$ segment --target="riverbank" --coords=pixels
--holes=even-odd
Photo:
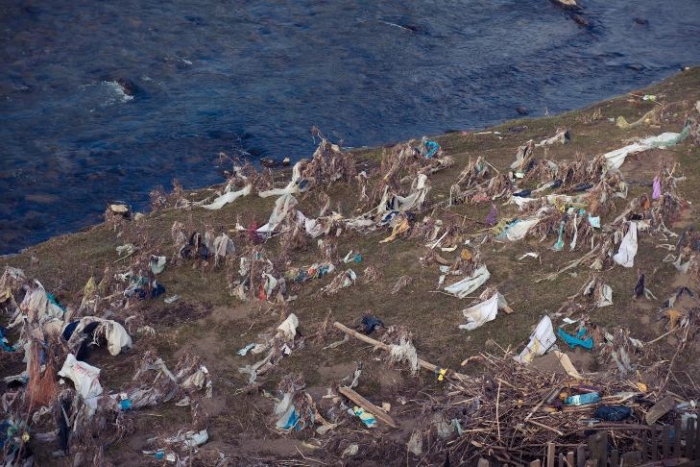
[[[371,334],[392,344],[408,339],[422,360],[483,380],[481,394],[459,393],[462,399],[480,398],[484,407],[496,401],[488,363],[461,364],[466,358],[486,354],[509,360],[524,348],[534,327],[546,313],[560,325],[564,317],[581,320],[590,332],[603,329],[648,343],[667,332],[663,302],[683,284],[695,292],[698,278],[691,267],[684,275],[664,259],[672,252],[684,261],[695,255],[689,232],[680,244],[661,225],[680,235],[695,224],[700,196],[700,147],[693,134],[669,149],[655,148],[629,156],[619,168],[628,190],[625,199],[613,196],[625,189],[598,169],[587,170],[590,161],[640,138],[683,130],[688,117],[699,119],[700,69],[693,68],[648,88],[563,115],[513,121],[479,132],[456,132],[435,137],[443,155],[428,160],[414,155],[418,142],[341,154],[329,142],[306,168],[311,190],[290,191],[299,204],[280,209],[279,196],[259,197],[260,190],[288,187],[290,173],[254,174],[243,169],[232,181],[232,192],[252,184],[252,193],[214,211],[200,207],[223,194],[224,186],[193,192],[154,193],[154,212],[137,219],[110,214],[104,224],[31,247],[19,255],[3,258],[3,265],[21,269],[77,315],[92,314],[121,322],[133,337],[133,348],[116,356],[95,349],[87,361],[102,370],[100,379],[105,391],[125,392],[140,383],[131,379],[147,350],[171,367],[187,355],[196,355],[207,368],[214,386],[211,399],[194,392],[188,409],[167,402],[119,414],[120,436],[105,443],[82,443],[85,453],[102,445],[104,458],[115,464],[158,462],[142,454],[148,438],[207,428],[209,440],[193,458],[204,465],[214,465],[220,453],[233,465],[334,462],[369,465],[439,464],[447,453],[467,463],[483,453],[480,445],[450,441],[465,439],[455,432],[443,439],[435,434],[434,414],[455,417],[444,393],[457,390],[428,371],[411,372],[410,362],[388,363],[384,354],[354,339],[335,345],[345,335],[332,325],[335,321],[360,329],[362,316],[374,315],[386,325]],[[700,349],[682,329],[630,355],[635,371],[620,376],[604,339],[596,336],[595,350],[569,349],[561,339],[558,344],[587,379],[644,383],[651,401],[670,390],[683,400],[698,397],[693,375]],[[482,286],[460,300],[438,285],[442,274],[447,284],[468,276],[484,264],[490,273],[486,286],[503,294],[512,310],[470,332],[457,327],[466,321],[463,311],[485,290]],[[537,231],[518,241],[508,241],[505,223],[491,225],[487,216],[495,204],[499,219],[530,219],[538,210],[519,210],[512,192],[535,189],[560,178],[565,183],[542,193],[570,196],[556,208],[576,206],[565,220],[558,211],[541,218]],[[337,386],[349,384],[360,361],[363,369],[354,390],[379,406],[386,402],[398,428],[366,428],[358,418],[344,414],[339,403],[354,405],[337,394]],[[590,269],[591,261],[553,275],[609,240],[615,253],[631,221],[649,219],[650,228],[639,233],[639,252],[632,267],[623,267],[603,253],[600,269]],[[324,435],[315,430],[321,423],[299,413],[306,427],[280,433],[274,398],[290,392],[300,413],[307,393],[330,427]],[[611,287],[613,305],[601,307],[580,291],[593,279]],[[505,175],[521,147],[527,165],[515,191]],[[641,195],[651,196],[654,176],[663,178],[669,206],[652,199],[645,208]],[[3,374],[16,374],[24,368],[17,354],[3,353]],[[277,206],[282,214],[302,212],[308,220],[297,225],[298,216],[275,224],[270,216]],[[279,335],[276,328],[293,313],[298,319],[294,335]],[[584,214],[600,218],[601,230],[567,222]],[[425,445],[419,455],[407,451],[406,443],[418,432]],[[514,421],[520,414],[517,400],[500,401],[501,407]],[[32,449],[45,460],[55,448],[31,438]],[[572,171],[548,178],[546,159]],[[251,343],[262,344],[263,354],[241,356],[237,352]],[[566,128],[570,137],[527,149],[527,142],[540,143],[559,133]],[[633,293],[642,273],[651,297]],[[695,303],[682,312],[694,334]],[[165,256],[165,269],[155,275],[151,257]],[[562,371],[544,364],[539,377],[545,380]],[[266,224],[278,233],[266,242],[258,229]],[[385,188],[401,197],[386,211]],[[461,421],[465,431],[480,417],[478,410]],[[556,250],[560,222],[565,222],[564,247]],[[251,379],[251,366],[267,355],[271,357]],[[633,409],[640,418],[648,408],[641,401]],[[143,283],[119,279],[126,274],[145,278]],[[542,424],[557,425],[557,414],[549,414]],[[538,450],[521,446],[520,460]],[[108,427],[116,426],[112,416],[103,415]],[[14,343],[20,336],[11,330],[7,338]],[[140,289],[127,299],[123,291]],[[156,333],[136,332],[146,326]],[[332,263],[334,271],[319,274]],[[85,289],[92,277],[96,288]],[[330,387],[333,398],[322,399]],[[576,443],[575,434],[562,440]],[[628,206],[633,210],[619,221]]]

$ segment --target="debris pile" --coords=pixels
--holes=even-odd
[[[109,247],[110,260],[99,282],[94,276],[63,304],[38,281],[17,268],[7,266],[0,278],[0,304],[9,324],[1,330],[3,354],[21,361],[24,372],[4,378],[8,388],[2,396],[5,457],[16,464],[31,457],[30,443],[56,443],[58,456],[70,456],[74,464],[103,464],[105,449],[129,434],[141,411],[166,404],[190,410],[191,423],[149,435],[140,451],[150,459],[185,465],[216,435],[201,407],[213,397],[212,364],[189,349],[176,355],[169,369],[170,351],[186,340],[193,296],[205,303],[217,290],[216,312],[229,318],[235,308],[248,312],[207,333],[226,335],[222,360],[232,359],[233,377],[222,370],[232,398],[265,397],[264,422],[254,429],[307,442],[310,450],[322,447],[342,459],[361,455],[391,463],[401,455],[403,460],[474,464],[478,455],[514,465],[526,465],[549,441],[578,446],[590,430],[615,430],[618,446],[639,449],[634,427],[665,425],[696,416],[695,401],[677,394],[674,367],[697,334],[700,305],[694,291],[700,283],[700,235],[690,226],[679,233],[672,230],[692,207],[680,189],[685,179],[677,162],[640,181],[626,181],[622,168],[648,151],[691,143],[697,134],[697,118],[688,118],[681,132],[652,135],[592,157],[577,150],[574,130],[562,126],[550,137],[540,134],[516,147],[514,161],[502,169],[482,155],[470,157],[460,174],[448,170],[456,161],[438,142],[425,138],[383,149],[374,161],[362,161],[314,131],[321,141],[311,157],[278,174],[235,161],[226,184],[213,194],[153,193],[154,205],[168,214],[165,234],[145,234],[130,213],[110,206],[108,217],[119,244]],[[505,349],[493,340],[461,363],[466,374],[421,359],[421,349],[429,348],[420,330],[400,321],[411,314],[409,295],[435,297],[435,314],[412,319],[425,328],[440,322],[454,332],[437,351],[442,364],[464,350],[455,343],[483,337],[499,324],[509,327],[516,321],[530,327],[512,340],[518,347]],[[304,356],[349,355],[350,336],[370,345],[342,376],[317,384],[316,370],[303,374]],[[618,304],[633,301],[650,324],[664,320],[665,334],[652,339],[642,338],[638,327],[604,325],[603,313],[623,313]],[[514,292],[514,280],[560,292],[552,312]],[[652,291],[663,290],[658,277],[679,272],[684,283],[661,305]],[[522,271],[505,271],[493,252],[522,248],[511,264],[522,265]],[[404,384],[368,384],[369,375],[378,368],[385,375],[400,374]],[[381,301],[361,309],[353,300],[378,290],[392,306],[389,310]],[[155,343],[159,318],[177,322],[177,330]],[[643,259],[657,247],[668,255],[653,271]],[[354,315],[355,330],[333,321],[336,310]],[[121,378],[115,362],[131,358],[135,371]],[[637,286],[623,291],[614,275],[634,275]],[[416,263],[390,270],[389,255]],[[350,201],[332,199],[340,188],[350,190]],[[253,215],[244,210],[247,202],[258,203]],[[656,353],[660,343],[667,344],[663,359]],[[321,325],[313,321],[321,312],[327,317]],[[582,367],[577,362],[582,355],[592,361]],[[621,129],[639,126],[618,120]],[[564,293],[562,278],[574,284]],[[172,285],[179,294],[166,296]]]

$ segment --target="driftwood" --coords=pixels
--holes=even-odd
[[[342,394],[359,406],[393,428],[398,428],[398,427],[394,420],[383,410],[364,398],[352,389],[348,387],[341,387],[337,390]]]
[[[359,332],[349,328],[341,323],[335,321],[334,327],[353,337],[383,350],[390,351],[390,346],[367,336]],[[472,378],[466,375],[455,372],[451,370],[445,369],[433,364],[419,358],[418,363],[420,367],[436,374],[445,370],[444,377],[456,379],[465,382],[471,382]]]

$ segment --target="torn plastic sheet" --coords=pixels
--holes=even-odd
[[[539,200],[540,198],[521,197],[513,196],[512,196],[508,202],[512,204],[516,204],[520,210],[523,210],[528,204]]]
[[[624,162],[627,156],[635,154],[654,148],[664,148],[676,145],[681,142],[687,137],[689,132],[686,126],[681,133],[666,132],[659,135],[645,138],[639,141],[616,150],[604,154],[609,167],[619,169]]]
[[[614,261],[624,267],[630,268],[634,266],[634,259],[638,249],[637,222],[629,222],[629,228],[626,234],[623,238],[617,253],[613,257]]]
[[[516,220],[507,225],[501,234],[499,234],[496,238],[500,240],[506,239],[510,241],[515,241],[522,240],[526,236],[530,229],[540,222],[540,218],[536,217],[520,220]]]
[[[63,317],[65,311],[58,303],[54,297],[46,292],[43,286],[38,280],[34,281],[35,288],[26,294],[20,305],[20,310],[26,313],[30,322],[37,321],[41,322],[48,318],[59,318]]]
[[[355,284],[357,277],[356,273],[351,269],[349,269],[344,272],[338,274],[334,278],[330,283],[320,290],[325,294],[331,295],[339,292],[341,289],[349,287]]]
[[[291,194],[285,194],[276,199],[275,206],[267,224],[264,225],[256,230],[257,233],[270,235],[275,231],[277,227],[287,215],[290,209],[297,205],[297,200]]]
[[[132,340],[131,338],[123,326],[118,322],[110,320],[102,320],[101,326],[108,344],[108,351],[112,356],[116,356],[121,352],[123,348],[130,348],[132,345]]]
[[[353,250],[350,250],[343,259],[343,262],[345,263],[358,262],[356,263],[362,262],[362,257],[360,253]]]
[[[202,445],[208,441],[209,437],[207,430],[205,429],[198,432],[190,431],[183,433],[179,433],[174,436],[166,438],[162,441],[169,445],[176,444],[181,444],[182,448],[187,449],[193,448]]]
[[[65,378],[69,378],[73,382],[77,392],[85,399],[89,399],[100,395],[103,391],[99,381],[100,369],[92,366],[84,362],[77,360],[73,354],[69,353],[58,375]]]
[[[371,414],[364,409],[354,405],[353,409],[349,409],[348,411],[351,415],[355,415],[360,418],[360,420],[364,423],[367,428],[372,428],[377,426],[376,418]]]
[[[597,307],[603,307],[608,306],[613,304],[612,297],[613,292],[612,288],[608,285],[603,283],[600,287],[598,295],[594,297],[596,302],[595,302]],[[597,281],[593,278],[586,286],[583,295],[585,296],[589,295],[593,295],[596,290]]]
[[[421,432],[420,430],[414,430],[407,444],[407,450],[416,456],[421,456],[423,452],[423,442]]]
[[[444,288],[446,292],[461,299],[466,297],[471,293],[483,285],[490,277],[490,273],[485,265],[482,265],[475,270],[471,275],[455,283]]]
[[[402,216],[393,219],[393,223],[392,232],[390,236],[383,239],[378,243],[388,243],[394,241],[398,236],[403,234],[410,229],[410,224],[408,218]]]
[[[227,204],[231,203],[242,197],[248,196],[252,190],[252,184],[248,184],[243,188],[237,191],[229,191],[218,197],[210,204],[202,205],[203,209],[214,210],[218,210]]]
[[[297,223],[304,226],[305,232],[314,239],[325,233],[324,227],[322,223],[315,219],[307,218],[304,214],[297,210]]]
[[[285,393],[282,399],[274,406],[274,413],[278,418],[276,425],[277,429],[288,431],[295,427],[300,422],[300,418],[295,407],[292,403],[292,393]]]
[[[488,300],[484,301],[462,311],[463,315],[467,318],[467,324],[457,326],[460,329],[470,331],[479,328],[484,324],[495,319],[499,309],[505,309],[509,307],[504,297],[497,290]]]
[[[150,259],[150,268],[153,273],[156,274],[162,273],[166,266],[167,258],[164,256],[160,256],[152,255]]]
[[[378,211],[380,215],[393,211],[404,212],[413,209],[414,207],[422,205],[430,188],[428,184],[428,177],[424,174],[419,174],[412,184],[410,194],[405,197],[389,194],[388,187],[386,187],[382,198],[378,207]]]
[[[116,247],[117,254],[121,257],[126,257],[131,255],[135,252],[139,250],[139,248],[134,245],[130,243],[126,243],[128,244],[121,245]]]
[[[514,357],[516,361],[524,364],[528,364],[537,356],[542,355],[556,343],[556,336],[553,331],[553,327],[550,317],[545,315],[538,324],[535,330],[530,337],[530,340],[526,347],[518,356]]]
[[[689,268],[694,260],[694,257],[692,257],[687,261],[685,263],[681,263],[682,255],[679,254],[677,258],[672,254],[668,254],[663,260],[663,262],[671,262],[676,269],[683,274],[685,274],[688,272]]]
[[[268,299],[277,287],[279,281],[275,277],[270,274],[266,273],[262,273],[262,277],[264,285],[264,291],[265,297],[260,297],[264,299]]]
[[[301,170],[303,163],[300,161],[295,164],[292,171],[292,178],[286,187],[267,190],[258,193],[259,196],[264,198],[272,196],[283,196],[298,193],[303,193],[309,190],[311,188],[310,181],[301,177]]]
[[[208,369],[203,365],[199,365],[196,371],[183,380],[180,384],[181,387],[186,390],[201,390],[206,388],[205,397],[210,398],[212,397],[213,386]],[[183,376],[181,371],[177,376],[179,380]]]
[[[565,144],[569,138],[569,131],[565,128],[558,128],[555,135],[547,139],[545,139],[534,145],[537,147],[550,146],[556,144]]]
[[[235,251],[235,246],[232,239],[225,234],[226,233],[222,233],[216,237],[213,242],[213,249],[215,260],[215,266],[218,266],[221,259],[223,259],[228,255],[232,255]]]
[[[419,152],[424,157],[429,159],[436,155],[440,149],[440,145],[435,141],[429,140],[425,137],[422,137],[421,143],[418,147]]]
[[[82,335],[85,327],[94,322],[100,323],[95,330],[95,335],[103,334],[107,342],[108,351],[112,356],[116,356],[121,352],[123,348],[128,348],[132,347],[132,339],[124,327],[116,321],[88,316],[81,319],[72,334],[70,341],[72,343]]]
[[[563,249],[564,245],[563,235],[564,233],[565,224],[564,220],[559,222],[558,234],[558,238],[554,245],[552,246],[552,250],[556,251],[560,251]]]
[[[299,322],[297,316],[292,312],[287,319],[283,323],[278,326],[277,330],[280,337],[284,337],[285,341],[293,341],[296,335],[296,330],[298,326]]]
[[[246,356],[249,351],[254,348],[257,344],[255,343],[249,343],[244,347],[238,350],[237,354],[241,356]]]
[[[418,371],[419,367],[417,352],[411,342],[404,337],[401,337],[399,345],[392,344],[390,347],[390,360],[392,363],[405,361],[409,363],[412,373],[414,374]]]

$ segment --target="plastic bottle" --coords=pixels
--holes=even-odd
[[[570,396],[565,400],[565,404],[569,405],[573,405],[577,406],[599,402],[600,398],[599,394],[597,392],[593,393],[590,393],[578,395]]]

